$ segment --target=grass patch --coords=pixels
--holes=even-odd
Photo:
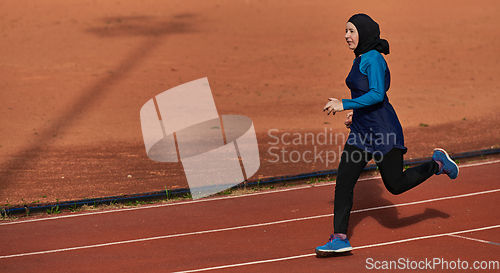
[[[227,189],[223,191],[218,193],[218,195],[229,195],[233,193],[231,192],[233,192],[231,188]]]
[[[46,209],[48,215],[49,214],[58,214],[62,212],[59,210],[59,206],[57,205],[55,206],[50,207],[50,209]]]
[[[78,210],[78,206],[77,208],[76,201],[74,204],[69,207],[69,210],[73,212],[79,211]]]

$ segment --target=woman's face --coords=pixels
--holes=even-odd
[[[348,44],[349,49],[354,50],[355,50],[358,44],[359,38],[359,36],[356,28],[354,24],[350,22],[347,22],[346,27],[346,31],[345,38]]]

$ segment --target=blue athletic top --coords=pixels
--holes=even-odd
[[[347,143],[355,146],[371,153],[380,152],[384,155],[393,148],[397,148],[402,149],[404,154],[408,151],[404,144],[404,138],[401,125],[395,111],[389,101],[387,94],[390,84],[390,72],[383,55],[374,49],[364,54],[354,60],[351,70],[346,80],[346,84],[351,91],[351,95],[352,99],[343,99],[342,102],[345,110],[353,109],[352,125],[350,127],[351,131],[348,138]]]

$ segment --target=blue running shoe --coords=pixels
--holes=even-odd
[[[459,169],[456,163],[450,158],[448,154],[444,149],[436,148],[433,153],[432,160],[442,162],[443,166],[436,175],[444,174],[443,173],[448,175],[451,179],[456,179],[459,173]]]
[[[322,246],[318,246],[315,250],[317,256],[326,256],[329,254],[347,252],[352,250],[353,249],[350,244],[347,238],[342,240],[342,239],[334,237],[333,233],[329,239],[328,243]]]

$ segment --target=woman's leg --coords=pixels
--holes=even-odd
[[[385,186],[391,193],[396,195],[404,192],[420,184],[439,171],[439,164],[432,160],[430,161],[403,171],[403,153],[401,149],[394,148],[385,155],[374,155],[374,159],[379,169]]]
[[[348,223],[350,214],[353,204],[353,189],[360,175],[364,168],[371,159],[372,155],[359,148],[349,144],[345,144],[338,170],[335,189],[334,210],[334,233],[338,233],[347,234]]]

